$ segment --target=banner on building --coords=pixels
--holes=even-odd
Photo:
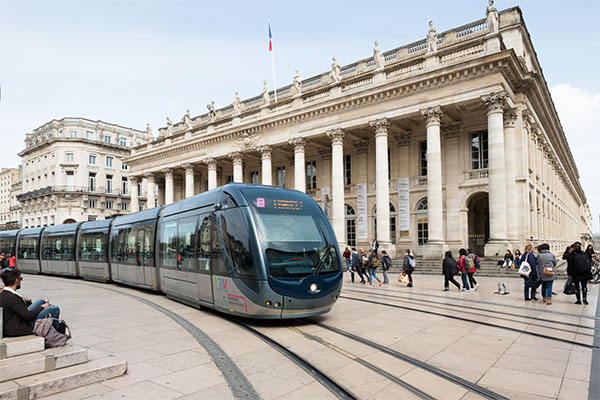
[[[357,239],[362,240],[368,240],[367,215],[367,183],[357,184]]]
[[[410,197],[409,178],[398,178],[398,228],[400,232],[405,231],[407,232],[410,231]]]
[[[331,197],[330,188],[328,187],[324,187],[322,188],[321,189],[321,207],[323,211],[327,218],[331,221]]]

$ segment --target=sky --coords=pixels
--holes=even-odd
[[[166,117],[178,122],[188,108],[193,116],[205,113],[207,103],[214,100],[218,108],[230,104],[237,90],[242,100],[260,94],[263,80],[273,87],[272,69],[267,37],[268,17],[272,22],[277,87],[291,84],[296,68],[304,79],[329,70],[332,55],[343,65],[371,56],[374,40],[378,40],[383,52],[424,38],[431,19],[439,32],[484,18],[488,0],[429,0],[425,2],[401,0],[240,1],[146,0],[0,0],[0,139],[4,149],[0,167],[16,167],[21,163],[17,153],[24,149],[25,134],[51,120],[67,116],[97,119],[143,130],[149,122],[155,133],[166,124]],[[600,80],[596,71],[600,62],[600,1],[592,0],[496,0],[495,5],[499,10],[520,6],[578,168],[594,218],[594,232],[600,232],[600,181],[595,176],[597,152],[600,148]]]

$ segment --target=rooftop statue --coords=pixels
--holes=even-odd
[[[332,59],[332,68],[330,74],[330,75],[334,82],[339,82],[340,80],[340,72],[341,68],[335,56]]]
[[[167,123],[168,126],[171,127],[172,127],[173,124],[169,117],[166,117]]]
[[[373,57],[375,62],[376,68],[383,68],[385,63],[385,59],[381,52],[380,48],[379,47],[377,39],[374,44],[373,53]]]
[[[167,125],[166,136],[171,136],[173,128],[173,124],[169,117],[167,117]]]
[[[298,69],[297,71],[296,69],[295,74],[293,81],[293,85],[296,91],[297,94],[301,93],[302,82]]]
[[[211,122],[215,120],[216,116],[215,105],[214,107],[215,102],[213,101],[210,102],[212,103],[207,104],[208,113],[209,119]]]
[[[270,96],[268,90],[267,83],[266,79],[263,83],[262,98],[263,104],[267,104],[267,106],[270,102]]]
[[[429,26],[430,28],[427,35],[427,53],[437,52],[437,31],[433,24],[433,21],[429,21]]]
[[[234,97],[233,103],[232,103],[234,110],[234,112],[239,113],[241,108],[241,104],[238,92],[235,92]]]
[[[147,135],[148,135],[152,137],[153,135],[152,129],[149,122],[148,124],[147,122],[146,131]]]
[[[494,0],[488,0],[489,4],[486,11],[486,17],[490,33],[496,33],[498,32],[499,22],[499,15],[497,10],[494,6]]]
[[[187,128],[191,129],[192,127],[191,114],[189,109],[186,109],[186,113],[182,119]]]

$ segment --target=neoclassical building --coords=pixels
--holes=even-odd
[[[20,209],[14,205],[14,192],[13,187],[21,182],[21,168],[3,168],[0,172],[0,230],[6,230],[20,228]]]
[[[191,118],[188,112],[180,122],[160,129],[157,140],[135,148],[126,160],[133,178],[148,180],[148,204],[153,204],[154,187],[158,185],[158,204],[167,204],[232,181],[282,186],[310,193],[330,217],[340,245],[366,246],[376,237],[383,248],[395,255],[407,247],[426,258],[440,258],[445,250],[469,246],[488,257],[504,254],[505,249],[522,248],[528,242],[548,241],[556,252],[572,240],[590,240],[591,216],[579,179],[578,172],[519,7],[498,12],[491,4],[484,19],[439,33],[431,22],[425,39],[382,53],[376,41],[372,57],[341,67],[334,57],[331,71],[302,80],[297,72],[292,84],[278,89],[243,101],[236,96],[232,104],[219,110],[208,104],[209,113]],[[131,204],[137,204],[136,193],[131,193]]]
[[[130,191],[134,191],[136,195],[135,211],[139,210],[139,203],[144,204],[145,197],[142,182],[134,182],[135,189],[130,186],[128,165],[123,160],[130,155],[131,147],[151,141],[152,136],[149,132],[136,130],[100,121],[94,121],[83,118],[64,118],[59,120],[53,120],[28,133],[25,140],[26,148],[21,152],[23,173],[22,192],[18,197],[22,210],[22,227],[46,226],[64,223],[103,219],[108,216],[130,212]]]

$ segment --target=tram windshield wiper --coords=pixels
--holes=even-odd
[[[321,257],[320,258],[316,268],[315,269],[312,275],[317,275],[320,271],[324,263],[325,258],[329,255],[332,246],[328,243],[327,238],[322,229],[320,227],[319,230],[325,242],[325,247],[326,245],[325,251]]]

